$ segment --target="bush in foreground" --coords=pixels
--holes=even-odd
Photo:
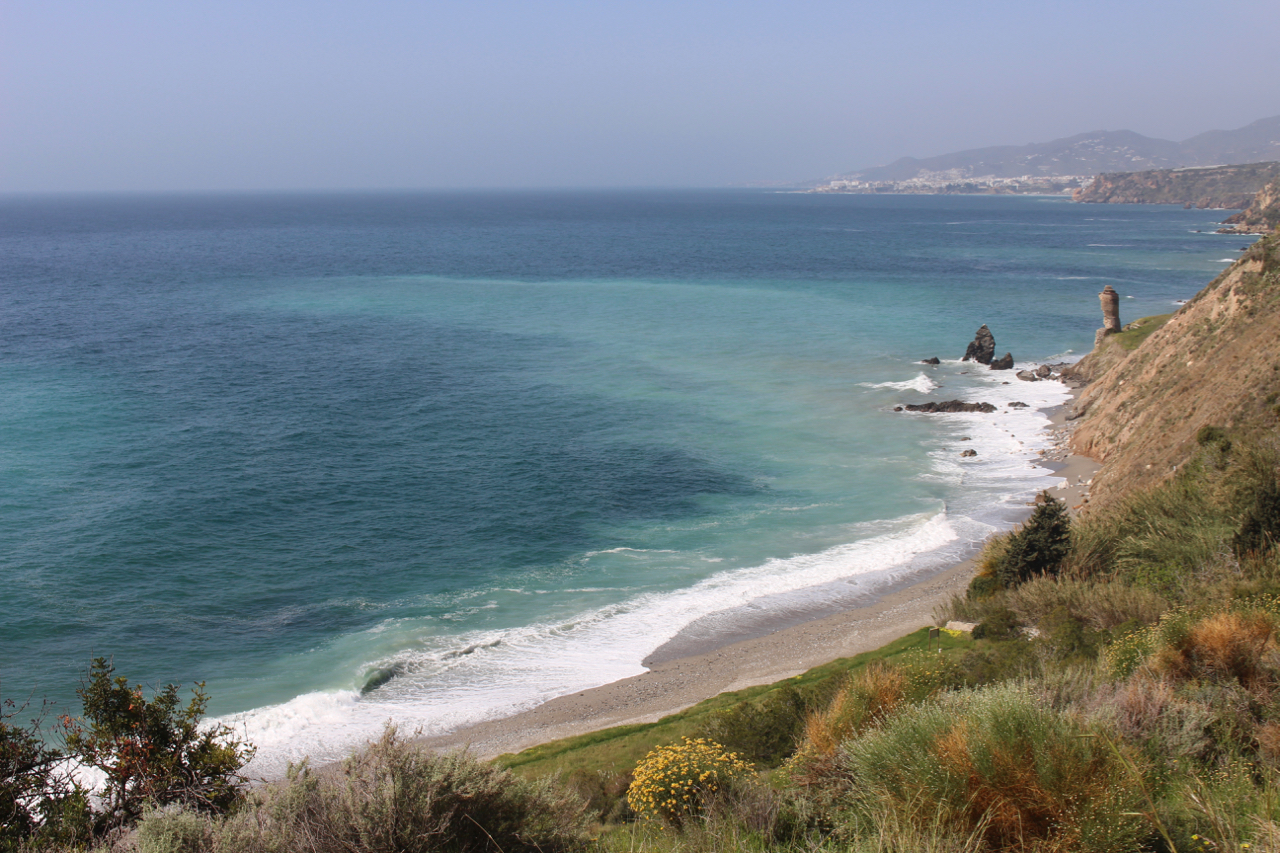
[[[279,851],[390,853],[546,853],[577,849],[586,842],[585,803],[550,781],[530,781],[462,754],[439,755],[401,736],[389,725],[381,739],[337,766],[316,771],[304,766],[291,768],[288,778],[255,794],[248,807],[238,811],[213,831],[213,848],[220,853],[275,853]]]
[[[134,823],[146,808],[174,804],[211,813],[223,812],[239,800],[245,779],[238,772],[253,756],[253,748],[235,738],[229,726],[201,724],[208,700],[201,683],[194,687],[191,701],[184,708],[180,703],[177,685],[169,684],[147,701],[140,686],[131,687],[125,677],[115,675],[114,665],[102,657],[93,661],[87,678],[78,691],[83,703],[83,719],[65,721],[67,751],[77,760],[104,773],[106,782],[98,794],[103,808],[94,818],[98,832]]]
[[[717,743],[703,738],[692,739],[685,737],[682,743],[658,747],[649,753],[636,767],[633,781],[628,791],[628,803],[637,814],[662,819],[674,826],[681,827],[689,818],[701,815],[710,798],[735,781],[752,773],[752,766]]]
[[[966,839],[980,836],[986,849],[1006,851],[1090,851],[1105,853],[1134,850],[1151,829],[1137,813],[1140,805],[1131,768],[1107,741],[1096,738],[1070,715],[1040,707],[1025,690],[1013,685],[959,693],[901,711],[878,728],[846,744],[844,763],[852,825],[845,827],[855,836],[880,829],[888,822]]]

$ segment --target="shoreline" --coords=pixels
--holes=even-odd
[[[543,743],[623,725],[650,723],[720,694],[782,680],[831,661],[876,649],[925,625],[936,624],[934,612],[956,594],[963,593],[972,577],[974,561],[971,557],[940,572],[879,596],[874,602],[820,618],[784,627],[762,636],[735,641],[704,652],[651,662],[650,671],[591,689],[558,697],[515,715],[477,723],[446,734],[421,738],[428,747],[442,751],[463,749],[482,760],[517,752]],[[1064,482],[1050,491],[1066,503],[1074,515],[1088,502],[1088,484],[1101,465],[1095,460],[1069,452],[1069,439],[1076,423],[1066,418],[1081,389],[1072,387],[1068,402],[1047,412],[1055,449],[1041,454],[1038,463]]]

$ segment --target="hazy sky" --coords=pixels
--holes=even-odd
[[[0,0],[0,191],[608,186],[718,186],[741,182],[817,178],[897,159],[989,145],[1042,141],[1095,129],[1128,129],[1179,140],[1205,130],[1234,128],[1280,113],[1280,0],[1214,0],[1210,2],[929,2],[641,0],[469,0],[465,2],[234,0]]]

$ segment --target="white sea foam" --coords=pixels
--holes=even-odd
[[[869,382],[858,383],[860,387],[899,390],[913,390],[922,393],[928,393],[940,386],[926,374],[922,372],[912,379],[896,382],[869,383]]]
[[[260,748],[251,772],[267,776],[279,775],[288,763],[309,755],[318,760],[333,759],[375,735],[388,720],[430,734],[525,710],[551,698],[641,673],[643,657],[695,620],[759,600],[873,572],[891,579],[894,567],[905,567],[920,555],[955,542],[960,535],[946,511],[898,519],[895,531],[809,554],[770,560],[751,568],[723,571],[675,593],[640,595],[620,603],[555,622],[436,639],[380,663],[384,666],[398,665],[404,673],[364,699],[351,690],[308,694],[279,705],[225,718]]]
[[[676,553],[670,549],[649,549],[626,547],[618,547],[611,549],[607,549],[585,552],[584,557],[591,557],[606,554],[633,554],[656,553]]]

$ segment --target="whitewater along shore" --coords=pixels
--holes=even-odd
[[[708,651],[649,663],[649,672],[584,691],[562,696],[520,714],[472,725],[451,733],[425,738],[424,743],[442,751],[465,749],[481,759],[517,752],[539,744],[621,725],[653,722],[722,693],[775,682],[837,659],[875,650],[921,627],[936,624],[935,611],[966,589],[975,569],[971,558],[937,574],[882,595],[875,602],[833,615],[782,628],[764,636],[732,642]],[[1077,511],[1087,499],[1088,483],[1101,465],[1087,457],[1070,454],[1067,445],[1074,423],[1068,420],[1077,392],[1073,390],[1071,402],[1048,412],[1055,445],[1039,462],[1064,480],[1063,486],[1049,492]]]

